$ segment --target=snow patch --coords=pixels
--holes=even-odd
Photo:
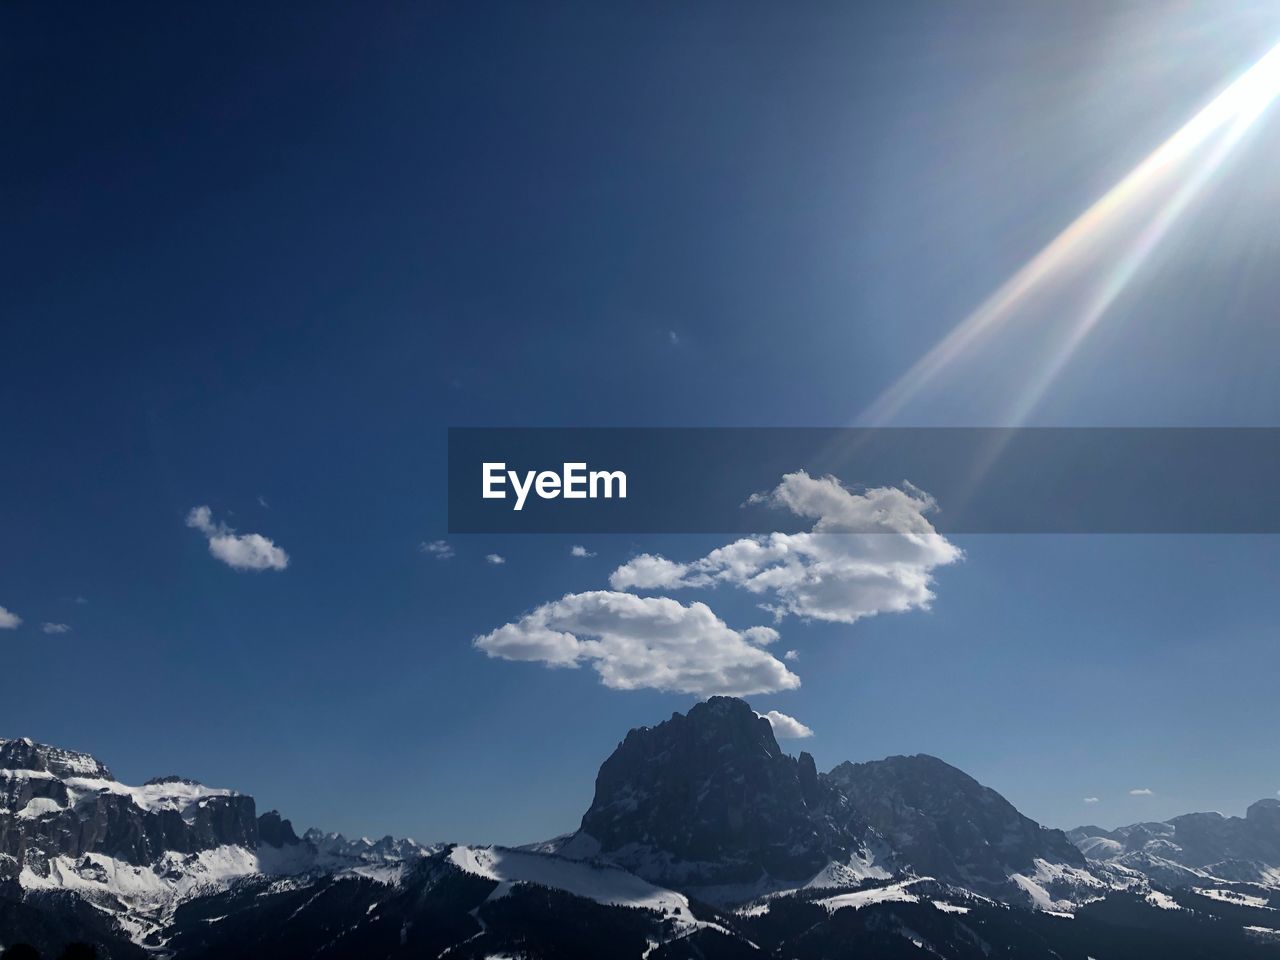
[[[223,797],[237,795],[232,790],[207,787],[198,783],[181,780],[147,784],[135,787],[112,780],[83,777],[74,777],[64,780],[65,785],[76,802],[83,797],[104,793],[129,797],[140,809],[150,812],[172,810],[185,814],[190,807],[209,797]]]
[[[459,845],[450,850],[449,858],[461,870],[499,882],[499,886],[490,898],[504,897],[515,883],[532,883],[554,888],[607,905],[643,908],[673,914],[678,910],[683,915],[689,915],[689,901],[682,895],[654,885],[620,868],[544,854],[499,847],[478,847]]]
[[[1192,892],[1219,902],[1261,909],[1274,909],[1269,906],[1266,898],[1240,893],[1233,890],[1195,887]]]
[[[816,901],[832,913],[842,908],[851,907],[856,910],[869,905],[887,902],[919,902],[921,897],[909,891],[910,886],[930,880],[933,878],[921,877],[886,886],[857,891]]]
[[[17,812],[16,816],[25,819],[37,819],[48,814],[58,812],[66,808],[54,798],[37,797],[29,800],[25,806]]]

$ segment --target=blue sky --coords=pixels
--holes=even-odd
[[[95,751],[128,780],[175,772],[247,791],[306,826],[433,839],[527,841],[571,828],[589,801],[595,769],[628,728],[688,707],[689,694],[605,689],[594,672],[486,659],[470,641],[568,592],[605,588],[611,570],[642,551],[693,560],[723,537],[447,537],[444,435],[450,425],[840,425],[853,422],[911,365],[1092,202],[1280,38],[1280,15],[1263,4],[1023,6],[907,3],[870,8],[502,6],[489,11],[330,8],[265,14],[157,7],[130,11],[11,8],[3,12],[6,229],[0,364],[0,604],[24,622],[0,633],[0,736],[26,736]],[[820,766],[902,752],[932,752],[968,770],[1047,824],[1121,823],[1207,808],[1233,812],[1280,787],[1274,757],[1278,539],[1275,537],[959,537],[965,560],[937,570],[932,608],[842,624],[779,624],[802,688],[750,699],[804,720]],[[1267,167],[1280,134],[1273,107],[1247,132],[1034,407],[1028,423],[1072,425],[1278,425],[1276,184]],[[1022,395],[1024,359],[1051,348],[1034,309],[1016,333],[983,346],[894,416],[897,424],[1003,425]],[[186,515],[206,503],[215,521],[268,537],[289,554],[286,570],[238,571],[216,560]],[[721,589],[689,592],[738,630],[765,621],[753,598]],[[446,560],[418,548],[443,537],[454,550]]]

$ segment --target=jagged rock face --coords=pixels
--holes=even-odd
[[[14,740],[0,740],[0,770],[21,770],[47,773],[59,778],[77,777],[109,780],[113,778],[108,768],[90,755],[34,742],[26,738]]]
[[[260,842],[276,848],[296,845],[301,842],[296,834],[290,820],[282,818],[278,811],[272,810],[261,815],[258,819],[258,837]]]
[[[1030,870],[1035,859],[1084,868],[1086,860],[1061,831],[1047,829],[1019,813],[1005,798],[959,770],[934,757],[920,755],[863,763],[843,763],[827,774],[832,783],[846,795],[850,803],[915,872],[987,890],[1003,887],[1011,874]]]
[[[715,697],[655,727],[632,730],[599,770],[593,803],[582,819],[581,831],[596,840],[606,855],[655,881],[705,883],[751,883],[764,875],[799,879],[809,876],[833,860],[847,857],[862,838],[841,798],[821,781],[808,754],[797,760],[781,752],[769,723],[739,699]]]
[[[252,797],[205,788],[195,782],[175,777],[158,778],[137,789],[117,783],[106,766],[90,756],[24,740],[0,741],[0,853],[44,876],[49,858],[64,857],[79,858],[94,852],[138,866],[150,864],[166,852],[189,854],[229,844],[254,849],[258,841],[258,822]]]
[[[312,827],[303,834],[302,841],[315,849],[318,853],[330,857],[354,862],[367,861],[373,862],[407,860],[422,855],[426,849],[411,838],[395,838],[389,835],[375,841],[365,837],[349,839],[339,833],[326,833]]]

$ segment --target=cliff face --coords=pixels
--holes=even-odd
[[[701,883],[750,883],[764,874],[780,878],[801,878],[811,875],[833,860],[844,859],[861,846],[864,832],[840,797],[819,778],[811,756],[789,757],[779,748],[770,724],[741,700],[717,696],[654,727],[633,729],[599,770],[593,803],[582,819],[581,831],[597,841],[605,855],[651,879]]]
[[[229,791],[209,788],[190,780],[167,776],[133,788],[115,780],[106,766],[90,756],[24,740],[0,741],[0,806],[0,859],[10,875],[26,868],[38,876],[48,876],[50,858],[79,858],[94,852],[136,866],[151,865],[164,853],[190,854],[223,846],[256,849],[260,837],[254,799]]]

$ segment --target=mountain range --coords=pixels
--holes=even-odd
[[[990,788],[934,756],[900,756],[818,771],[812,755],[783,753],[768,722],[738,698],[713,697],[656,725],[631,730],[600,768],[591,804],[574,833],[522,848],[346,838],[309,829],[301,835],[276,811],[258,814],[252,797],[170,775],[129,787],[93,756],[25,740],[0,740],[0,947],[26,941],[51,958],[70,940],[92,943],[104,958],[507,958],[946,957],[1054,957],[1280,958],[1280,800],[1259,800],[1243,818],[1203,813],[1111,830],[1083,826],[1068,833],[1038,825]]]

